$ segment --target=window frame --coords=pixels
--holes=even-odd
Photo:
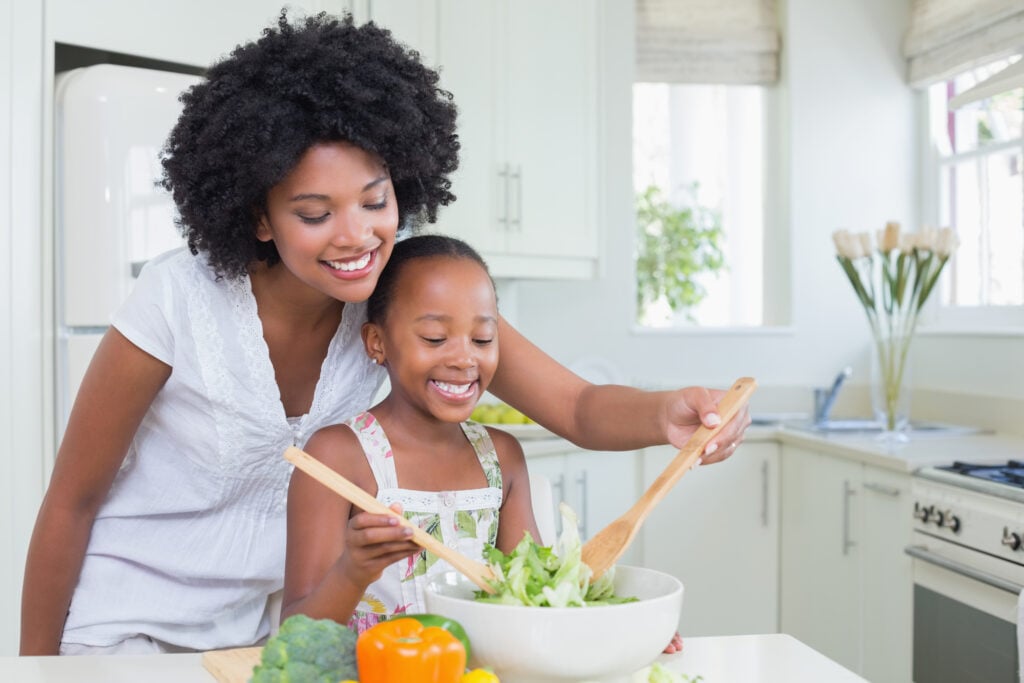
[[[919,334],[935,336],[1024,336],[1024,305],[993,306],[953,306],[943,303],[942,297],[935,297],[922,310],[918,330]],[[932,143],[931,112],[928,88],[918,90],[918,123],[920,151],[919,167],[920,201],[921,224],[938,226],[940,222],[941,180],[941,169],[946,162]],[[986,150],[991,153],[1016,147],[1024,153],[1024,135],[1017,144],[1005,143]],[[972,152],[948,157],[962,160],[979,154]]]

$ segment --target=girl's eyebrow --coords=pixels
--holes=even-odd
[[[293,196],[288,201],[295,202],[309,200],[313,200],[326,201],[330,199],[328,195],[316,193],[304,193]],[[371,181],[364,186],[361,191],[364,192],[387,180],[389,176],[384,174]]]
[[[428,313],[414,319],[414,322],[419,322],[424,320],[445,322],[451,320],[451,315]],[[489,315],[477,315],[474,320],[480,321],[497,323],[497,317]]]

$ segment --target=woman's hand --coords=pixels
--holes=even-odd
[[[666,407],[667,436],[670,444],[681,449],[700,424],[712,429],[720,424],[721,418],[717,411],[717,403],[726,392],[722,390],[709,389],[702,387],[688,387],[670,393],[667,398]],[[746,430],[751,424],[749,405],[745,404],[731,421],[727,423],[708,445],[701,459],[701,464],[710,464],[721,461],[732,455],[744,440]]]
[[[422,549],[410,540],[414,532],[408,527],[401,525],[394,516],[361,512],[352,517],[349,521],[345,535],[345,549],[338,561],[339,570],[353,583],[366,587],[381,577],[383,571],[387,566],[417,553]],[[390,508],[401,515],[402,509],[400,503],[393,503]]]

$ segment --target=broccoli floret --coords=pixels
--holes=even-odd
[[[304,615],[294,615],[283,622],[277,634],[266,643],[261,656],[261,664],[254,668],[251,683],[336,683],[341,680],[358,678],[355,649],[356,635],[353,631],[329,619],[314,620]]]

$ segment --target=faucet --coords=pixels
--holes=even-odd
[[[852,373],[852,368],[848,366],[841,370],[834,380],[831,388],[814,388],[814,410],[813,421],[815,425],[821,425],[827,422],[830,418],[830,414],[841,386],[844,382]]]

